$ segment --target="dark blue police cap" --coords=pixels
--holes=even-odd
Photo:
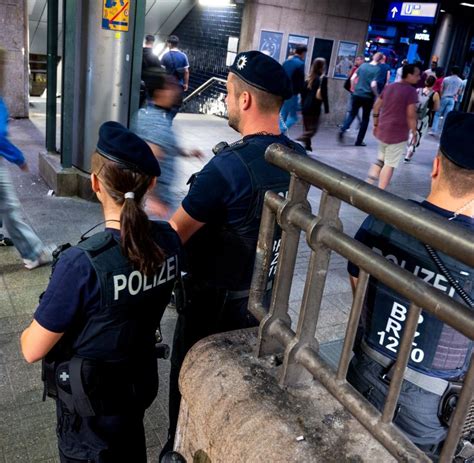
[[[101,155],[108,159],[116,162],[130,169],[144,174],[159,177],[161,172],[159,164],[146,142],[128,129],[119,123],[114,121],[109,121],[102,124],[99,130],[99,139],[97,145],[97,152]]]
[[[229,70],[238,76],[248,84],[261,90],[281,97],[286,100],[292,96],[292,91],[291,82],[283,68],[277,61],[265,54],[259,51],[246,51],[238,54]]]
[[[445,120],[443,129],[440,140],[440,150],[443,155],[459,167],[471,170],[474,170],[474,153],[472,141],[472,137],[474,132],[474,114],[455,111],[451,111],[447,116]]]

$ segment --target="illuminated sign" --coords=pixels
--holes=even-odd
[[[430,34],[428,33],[416,33],[415,36],[415,40],[428,41],[430,41]]]
[[[404,2],[392,2],[389,7],[387,14],[387,21],[427,24],[433,24],[435,21],[439,4],[437,3]]]

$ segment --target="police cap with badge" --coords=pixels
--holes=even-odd
[[[472,147],[472,135],[474,132],[474,114],[456,111],[452,111],[447,115],[440,140],[440,144],[439,149],[444,156],[459,167],[469,170],[474,170],[474,153]]]
[[[253,50],[239,53],[236,57],[234,62],[229,71],[237,76],[248,84],[262,91],[281,97],[285,100],[289,98],[293,95],[291,82],[281,64],[269,56],[259,51]]]
[[[148,144],[141,138],[118,122],[113,121],[109,121],[102,124],[99,130],[99,138],[96,150],[102,156],[117,163],[124,168],[129,169],[147,175],[155,177],[159,177],[161,173],[159,164]]]

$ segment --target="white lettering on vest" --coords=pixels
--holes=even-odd
[[[130,273],[130,275],[121,274],[113,276],[114,290],[114,301],[117,301],[124,290],[127,290],[130,295],[134,296],[140,293],[151,289],[172,280],[177,277],[178,261],[177,256],[172,256],[166,260],[160,268],[158,273],[152,277],[154,279],[148,279],[147,276],[136,270]]]
[[[128,281],[128,290],[131,295],[135,295],[139,293],[142,288],[143,278],[142,274],[138,271],[133,271],[130,275]],[[134,290],[133,286],[133,280],[135,276],[138,281],[138,284]]]
[[[116,275],[113,277],[114,283],[114,300],[118,300],[118,296],[119,292],[126,288],[127,284],[127,279],[125,275]]]

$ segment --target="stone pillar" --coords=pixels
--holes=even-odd
[[[324,117],[325,122],[336,123],[341,123],[345,113],[349,94],[343,87],[344,79],[333,79],[334,69],[336,62],[339,41],[357,42],[358,46],[357,54],[361,55],[364,51],[366,38],[372,12],[372,0],[340,0],[336,1],[320,0],[294,0],[290,2],[284,2],[280,0],[251,0],[245,2],[239,46],[240,51],[258,49],[261,30],[273,31],[283,33],[283,38],[281,46],[280,63],[286,58],[286,52],[289,34],[309,37],[308,52],[306,63],[306,72],[309,72],[315,38],[334,40],[330,64],[327,74],[329,78],[329,92],[330,114]]]
[[[11,117],[28,117],[28,93],[29,89],[28,70],[28,33],[27,0],[0,0],[0,47],[5,49],[7,53],[5,65],[3,67],[4,76],[3,77],[4,84],[1,93],[5,100]]]
[[[454,20],[453,15],[449,14],[444,14],[434,42],[433,50],[432,55],[435,55],[439,57],[438,64],[441,66],[447,66],[449,63],[449,59],[451,50],[454,28]]]

